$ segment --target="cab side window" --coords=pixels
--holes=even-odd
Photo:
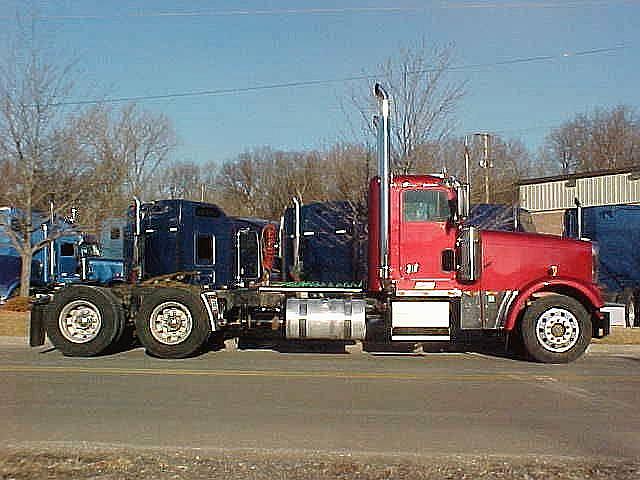
[[[448,198],[446,192],[437,190],[408,190],[403,192],[403,220],[406,222],[440,222],[445,221],[450,217],[450,212]]]
[[[60,244],[60,256],[65,257],[73,257],[75,254],[74,243],[64,242]]]
[[[215,240],[213,235],[209,234],[196,234],[195,243],[195,259],[197,265],[213,265],[215,262]]]

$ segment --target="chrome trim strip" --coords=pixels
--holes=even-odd
[[[507,291],[501,302],[500,306],[498,310],[496,321],[496,327],[500,329],[504,328],[506,320],[506,317],[510,309],[513,302],[518,295],[519,291],[514,290],[512,291]]]
[[[453,298],[462,296],[462,291],[458,289],[437,290],[416,290],[413,289],[409,290],[396,290],[396,296],[401,297],[446,297]]]
[[[360,288],[350,288],[324,287],[286,287],[270,286],[268,287],[259,287],[257,291],[264,292],[280,292],[284,293],[289,292],[299,292],[320,293],[324,292],[337,293],[362,293],[364,290]]]
[[[211,305],[209,304],[208,297],[214,297],[217,304],[217,295],[212,292],[205,292],[200,295],[202,300],[205,305],[206,310],[208,315],[212,332],[218,331],[217,325],[217,321],[220,315],[218,309],[215,316],[211,308]]]

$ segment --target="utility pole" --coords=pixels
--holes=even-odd
[[[485,203],[490,203],[489,176],[489,168],[493,168],[493,164],[490,158],[490,139],[491,135],[488,133],[475,133],[474,136],[478,136],[482,138],[483,142],[483,154],[482,158],[479,163],[479,166],[484,169]]]

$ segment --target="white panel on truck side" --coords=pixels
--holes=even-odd
[[[450,303],[445,301],[394,301],[392,305],[392,340],[397,341],[446,341],[450,340]]]

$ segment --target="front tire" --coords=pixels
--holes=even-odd
[[[535,300],[532,305],[527,308],[522,319],[522,337],[525,348],[530,357],[539,362],[546,363],[568,363],[578,358],[583,354],[590,342],[592,335],[592,326],[589,314],[583,305],[573,298],[567,296],[554,294]]]
[[[191,356],[199,352],[211,333],[211,329],[208,317],[203,304],[198,297],[185,290],[169,288],[163,288],[154,291],[143,297],[142,304],[136,318],[136,330],[139,340],[151,355],[162,358],[182,358]]]
[[[106,288],[82,285],[68,286],[55,295],[45,320],[45,330],[53,345],[66,356],[94,356],[103,353],[119,340],[124,330],[125,320],[120,301]]]

